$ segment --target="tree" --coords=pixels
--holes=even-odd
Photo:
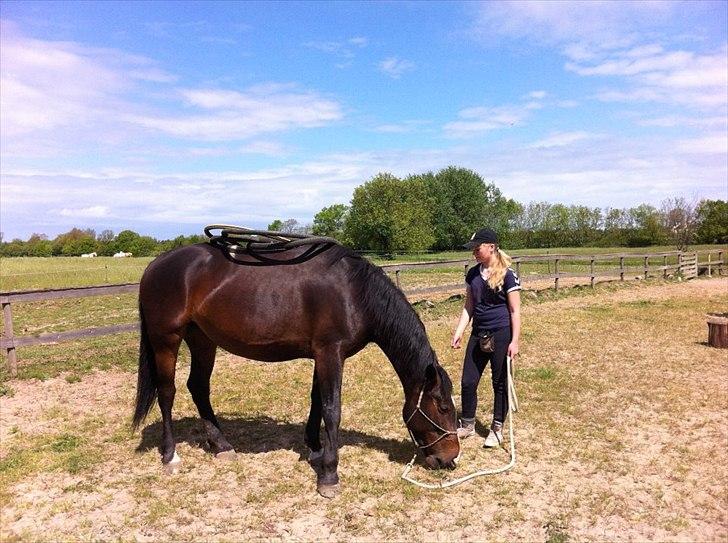
[[[450,165],[436,174],[429,173],[408,178],[417,179],[426,184],[435,238],[434,248],[439,250],[458,248],[478,229],[487,226],[502,232],[509,218],[503,215],[505,200],[495,185],[485,183],[477,173],[471,170]]]
[[[320,210],[314,217],[312,232],[315,235],[332,237],[340,241],[344,242],[344,227],[349,207],[343,204],[334,204]]]
[[[421,251],[429,248],[435,240],[429,209],[428,189],[422,179],[415,177],[401,180],[388,173],[380,173],[369,181],[355,189],[348,218],[345,227],[346,235],[356,248],[387,252]]]
[[[284,221],[283,221],[279,230],[280,232],[287,233],[296,233],[299,229],[299,224],[297,220],[292,218],[290,218]]]
[[[631,228],[628,235],[627,244],[633,247],[637,247],[662,244],[667,241],[661,222],[660,213],[652,206],[648,204],[642,204],[634,208],[630,208],[628,211]]]
[[[694,238],[698,225],[697,207],[695,203],[689,202],[683,197],[667,198],[662,202],[661,217],[664,230],[667,236],[680,252],[686,250]]]
[[[281,230],[283,226],[283,221],[277,219],[268,225],[267,230],[270,231],[281,231]]]
[[[68,232],[58,235],[52,242],[52,255],[76,256],[96,251],[96,246],[95,231],[91,229],[82,230],[74,227]]]
[[[698,204],[697,211],[697,216],[698,226],[696,230],[696,241],[699,243],[714,244],[724,244],[728,243],[728,202],[721,200],[703,200]]]

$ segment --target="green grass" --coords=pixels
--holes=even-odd
[[[0,291],[9,291],[62,288],[138,282],[145,268],[152,259],[151,257],[129,258],[100,257],[94,258],[66,257],[19,257],[17,258],[0,258]]]
[[[703,313],[727,308],[724,294],[691,295],[702,290],[657,281],[575,290],[552,299],[531,299],[525,303],[522,353],[517,362],[516,375],[521,411],[515,416],[518,464],[509,474],[479,479],[447,491],[426,491],[403,483],[398,476],[413,452],[401,419],[403,393],[395,372],[379,349],[372,345],[347,361],[342,388],[341,496],[330,502],[315,497],[315,477],[303,459],[302,433],[308,411],[312,361],[265,365],[221,354],[212,380],[212,400],[225,433],[240,453],[237,462],[218,463],[203,449],[196,409],[184,385],[190,365],[184,359],[178,368],[174,418],[182,469],[176,477],[164,477],[158,464],[159,416],[156,407],[139,435],[129,433],[128,422],[134,395],[137,340],[134,333],[20,351],[21,378],[51,374],[78,375],[80,380],[16,384],[22,398],[56,399],[18,420],[14,431],[0,443],[0,498],[9,512],[3,519],[3,539],[13,540],[13,523],[24,524],[23,540],[80,540],[149,538],[156,540],[317,539],[290,532],[296,522],[309,522],[312,530],[325,523],[335,540],[452,540],[487,533],[489,539],[563,542],[599,539],[591,527],[615,526],[626,539],[650,539],[638,526],[659,527],[667,532],[652,539],[685,539],[692,529],[723,529],[725,475],[714,467],[725,463],[723,416],[714,401],[724,387],[720,371],[726,363],[700,342],[705,335]],[[457,395],[463,351],[449,349],[449,340],[463,300],[455,298],[419,307],[435,352],[451,377]],[[472,450],[457,474],[503,464],[505,451],[488,453],[471,440]],[[687,417],[700,438],[674,447],[670,431],[675,421]],[[705,372],[700,387],[685,387],[684,360],[691,360]],[[491,398],[489,376],[485,374],[478,414],[480,425],[488,422]],[[640,293],[654,287],[671,295],[653,302]],[[440,475],[417,469],[417,477],[437,479]],[[85,378],[97,365],[112,371]],[[695,504],[695,485],[699,485],[701,504]],[[624,387],[625,368],[629,368],[629,387]],[[103,385],[104,394],[90,396]]]
[[[100,257],[84,259],[77,257],[18,257],[20,258],[0,258],[0,291],[9,291],[74,287],[138,282],[142,273],[153,257],[127,258]],[[590,247],[574,248],[528,249],[507,251],[512,256],[559,254],[584,255],[622,253],[652,253],[674,251],[674,247],[664,246],[641,248],[596,248]],[[377,265],[388,265],[400,263],[472,259],[471,252],[465,250],[455,251],[399,254],[387,259],[374,255],[366,255]],[[449,268],[426,270],[406,270],[400,274],[406,286],[426,286],[436,277],[438,281],[462,281],[463,269],[460,265]],[[553,263],[539,263],[525,263],[521,265],[521,274],[524,278],[533,274],[553,273]],[[587,271],[589,267],[589,260],[560,262],[560,272]],[[690,250],[727,250],[726,246],[701,245],[690,247]],[[624,266],[638,268],[644,263],[641,258],[627,258]],[[595,262],[595,270],[615,267],[614,262]],[[668,264],[676,263],[676,257],[669,257]],[[652,259],[651,264],[662,263],[662,259]]]

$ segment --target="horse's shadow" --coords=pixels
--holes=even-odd
[[[280,421],[267,416],[255,417],[218,417],[222,432],[237,452],[253,454],[281,450],[291,450],[299,454],[299,461],[308,459],[309,450],[304,441],[305,423]],[[355,430],[341,429],[339,433],[339,446],[357,446],[378,450],[388,455],[389,460],[398,463],[407,463],[413,454],[413,446],[410,441],[384,438]],[[186,417],[174,420],[175,443],[186,443],[193,447],[201,447],[208,450],[207,438],[200,419],[196,417]],[[141,434],[141,440],[135,451],[144,452],[159,448],[162,432],[162,423],[159,421],[143,427]]]

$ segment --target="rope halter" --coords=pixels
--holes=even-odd
[[[445,429],[434,421],[422,410],[421,405],[425,386],[424,384],[421,390],[416,407],[405,421],[405,424],[413,442],[417,448],[423,450],[437,443],[449,435],[457,435],[457,431],[450,431]],[[442,434],[429,444],[421,445],[417,440],[409,426],[409,423],[414,416],[418,412],[433,426],[442,433]]]

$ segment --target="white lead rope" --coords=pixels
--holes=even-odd
[[[495,469],[478,471],[454,480],[442,480],[437,484],[419,482],[408,475],[414,466],[417,454],[416,452],[411,461],[406,465],[401,478],[420,487],[430,489],[438,489],[451,487],[480,476],[491,475],[504,472],[512,468],[516,462],[516,456],[512,413],[518,411],[518,404],[513,377],[511,356],[506,358],[507,370],[507,383],[509,400],[507,418],[508,418],[510,449],[510,462],[504,466]]]

